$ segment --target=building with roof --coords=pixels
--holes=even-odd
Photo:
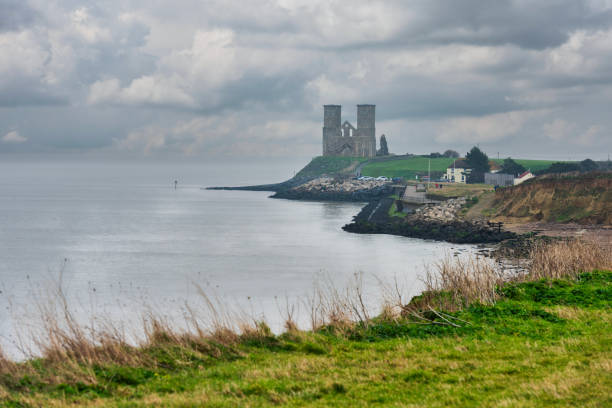
[[[457,183],[467,183],[467,176],[471,173],[472,169],[471,168],[464,159],[458,159],[453,162],[453,164],[446,169],[446,173],[442,177],[445,181]]]
[[[527,171],[526,171],[518,176],[518,177],[514,179],[514,185],[516,185],[520,184],[525,181],[535,177],[528,169]]]

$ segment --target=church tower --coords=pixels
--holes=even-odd
[[[324,116],[323,139],[323,156],[335,155],[334,147],[338,142],[338,138],[342,137],[341,128],[341,105],[324,105]]]
[[[363,104],[365,105],[357,105],[357,136],[358,138],[357,145],[360,151],[355,152],[358,156],[365,157],[372,157],[376,156],[375,117],[375,105]]]

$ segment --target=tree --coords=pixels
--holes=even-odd
[[[596,163],[592,160],[587,158],[579,163],[580,171],[583,172],[588,172],[596,170],[599,168],[598,164]]]
[[[458,152],[450,149],[448,150],[446,150],[443,154],[444,157],[449,158],[457,158],[460,156]]]
[[[465,162],[471,167],[473,172],[482,173],[489,172],[490,168],[488,156],[477,147],[475,146],[466,154],[465,158]]]
[[[562,173],[580,171],[580,166],[576,163],[559,162],[555,162],[547,168],[539,171],[538,174]]]
[[[386,137],[383,133],[380,138],[380,150],[379,150],[377,155],[384,156],[389,155],[388,145],[387,144]]]
[[[440,158],[444,156],[441,153],[437,152],[433,152],[431,153],[430,153],[428,157],[431,158]]]
[[[506,158],[508,159],[505,159],[502,166],[501,167],[501,172],[506,174],[510,174],[516,176],[526,171],[526,168],[512,159],[510,158]]]

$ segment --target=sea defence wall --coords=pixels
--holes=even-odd
[[[327,177],[321,177],[307,182],[292,188],[278,191],[271,197],[299,200],[330,201],[346,201],[367,202],[380,199],[393,193],[393,186],[387,181],[370,180],[338,179]]]

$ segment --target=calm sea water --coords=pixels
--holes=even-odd
[[[201,186],[258,183],[284,180],[302,163],[249,163],[240,165],[212,163],[140,163],[45,160],[13,161],[0,162],[0,343],[10,350],[16,342],[15,330],[35,323],[36,306],[59,279],[72,307],[80,318],[99,314],[132,325],[148,307],[178,323],[185,309],[185,303],[197,303],[200,298],[196,285],[225,302],[268,320],[276,330],[282,324],[279,309],[284,309],[285,299],[297,304],[312,292],[314,284],[324,279],[343,287],[357,273],[362,273],[370,304],[379,305],[380,281],[392,282],[396,277],[408,294],[417,294],[421,287],[418,277],[424,266],[448,252],[468,250],[472,247],[381,235],[360,235],[345,233],[341,229],[363,205],[358,203],[301,202],[269,199],[270,192],[204,191]],[[300,313],[299,320],[305,324],[308,315]],[[172,186],[175,179],[179,181],[177,190]]]

